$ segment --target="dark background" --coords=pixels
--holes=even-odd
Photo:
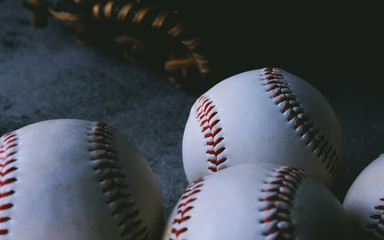
[[[366,65],[382,66],[384,49],[383,47],[384,35],[382,31],[384,23],[384,1],[378,0],[326,0],[322,1],[304,0],[259,0],[255,1],[245,0],[228,1],[184,0],[157,0],[157,2],[176,8],[181,12],[200,23],[201,31],[214,40],[212,45],[220,59],[224,59],[232,73],[257,66],[274,65],[291,69],[296,72],[300,72],[304,68],[309,70],[333,67],[351,68]]]
[[[173,86],[162,75],[143,66],[134,65],[100,48],[76,43],[63,29],[62,23],[51,18],[45,30],[31,27],[29,20],[30,12],[22,6],[21,1],[11,0],[0,0],[0,135],[29,124],[49,119],[73,118],[107,122],[120,130],[144,155],[153,169],[162,190],[167,218],[187,184],[182,164],[181,151],[182,134],[191,106],[201,92],[190,93]],[[337,196],[342,200],[349,186],[362,169],[384,151],[383,64],[383,1],[260,1],[236,1],[229,3],[198,1],[179,1],[165,0],[162,4],[172,7],[203,24],[201,29],[215,44],[213,50],[223,62],[222,72],[228,75],[266,66],[276,66],[302,77],[322,92],[333,107],[339,119],[344,134],[346,153],[344,175],[337,187]]]

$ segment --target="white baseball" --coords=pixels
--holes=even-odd
[[[265,239],[328,240],[355,239],[354,229],[351,222],[341,204],[320,181],[297,168],[263,164],[242,164],[218,172],[200,179],[189,185],[172,212],[164,231],[163,240],[176,240],[180,239],[193,240],[229,240],[240,239],[244,240]]]
[[[361,239],[384,239],[384,154],[381,154],[378,158],[368,165],[357,177],[349,189],[344,200],[343,205],[347,212],[350,216],[356,228],[361,235]]]
[[[307,82],[298,77],[278,68],[264,68],[239,74],[226,79],[217,84],[197,99],[190,112],[184,131],[182,150],[184,169],[189,183],[201,177],[224,168],[238,164],[256,162],[272,163],[282,165],[296,166],[305,169],[316,176],[328,186],[332,186],[339,175],[343,164],[344,154],[343,138],[337,117],[329,103],[321,93]]]
[[[59,240],[90,239],[94,240],[135,239],[156,239],[161,236],[163,228],[163,207],[161,193],[154,175],[147,162],[134,146],[119,132],[105,123],[70,119],[44,121],[29,125],[2,136],[0,140],[0,239],[24,239],[33,240],[52,239]]]

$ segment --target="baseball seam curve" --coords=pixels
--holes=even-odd
[[[209,156],[207,161],[208,165],[208,169],[212,172],[216,172],[221,169],[225,167],[224,163],[225,163],[227,159],[224,155],[225,147],[219,145],[225,138],[219,133],[223,130],[219,125],[220,119],[217,118],[217,112],[213,103],[213,101],[203,94],[197,101],[194,105],[196,116],[197,121],[200,125],[201,131],[204,137],[206,145],[208,149],[206,152]],[[216,116],[215,120],[213,118]]]
[[[0,203],[0,236],[9,234],[9,229],[4,225],[11,220],[7,210],[10,210],[13,206],[9,198],[10,197],[15,194],[15,190],[12,188],[11,184],[17,181],[15,170],[19,169],[14,165],[17,160],[14,155],[17,153],[17,141],[18,139],[15,132],[11,132],[2,136],[0,140]]]
[[[265,205],[259,210],[268,214],[265,218],[260,220],[260,223],[265,225],[266,230],[262,234],[272,240],[291,240],[295,239],[294,234],[295,229],[292,217],[291,208],[294,207],[294,201],[297,190],[305,176],[305,173],[300,169],[292,167],[280,167],[273,170],[270,177],[265,182],[261,191],[266,196],[258,200]]]
[[[102,192],[106,198],[106,204],[112,209],[111,214],[112,217],[118,219],[117,227],[121,230],[121,235],[122,239],[130,239],[141,240],[148,239],[149,235],[148,227],[143,222],[141,218],[139,209],[135,206],[135,202],[129,190],[130,187],[126,178],[127,178],[119,162],[119,158],[118,153],[114,146],[115,137],[113,133],[113,128],[103,122],[98,122],[90,126],[88,134],[89,140],[89,151],[93,157],[90,159],[94,164],[93,169],[100,184]]]
[[[262,80],[262,84],[266,87],[266,91],[271,94],[271,98],[274,100],[276,105],[284,104],[282,112],[283,114],[288,113],[287,119],[289,122],[294,121],[294,129],[298,132],[300,137],[306,141],[305,144],[310,147],[312,152],[316,153],[317,157],[325,167],[331,177],[336,178],[340,175],[342,162],[340,155],[335,148],[326,137],[304,111],[304,110],[293,93],[287,81],[286,82],[283,75],[279,68],[268,67],[263,69]]]
[[[384,231],[381,226],[379,225],[384,226],[383,214],[384,210],[384,205],[377,205],[373,208],[376,210],[380,211],[379,213],[373,214],[368,217],[375,221],[375,223],[369,224],[366,225],[366,228],[370,230],[373,234],[376,233],[381,236],[384,237]],[[384,202],[384,198],[380,198],[380,202]]]
[[[188,221],[192,216],[187,214],[195,207],[191,204],[197,200],[196,194],[197,194],[203,189],[201,189],[204,184],[204,180],[205,179],[201,178],[200,179],[195,181],[187,187],[182,196],[179,203],[176,208],[177,212],[174,218],[173,218],[171,231],[170,236],[174,235],[176,237],[174,238],[169,238],[169,240],[175,240],[180,239],[178,238],[189,229],[186,227],[177,226]]]

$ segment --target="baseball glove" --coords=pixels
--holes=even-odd
[[[46,26],[48,17],[52,17],[64,22],[70,35],[78,42],[105,47],[122,55],[132,63],[145,66],[155,71],[159,71],[167,77],[171,83],[186,90],[194,91],[209,87],[219,79],[215,69],[214,53],[210,52],[212,45],[204,36],[204,32],[197,21],[182,14],[175,9],[163,7],[158,3],[148,1],[140,2],[130,0],[23,0],[24,6],[33,12],[31,22],[34,26],[42,28]]]

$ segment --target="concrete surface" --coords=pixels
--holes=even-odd
[[[157,177],[162,191],[165,207],[166,218],[187,185],[181,158],[181,146],[183,130],[192,104],[200,94],[187,93],[173,86],[160,76],[141,66],[136,66],[109,54],[101,49],[78,44],[69,37],[58,22],[51,19],[46,29],[38,29],[31,26],[29,22],[30,12],[23,8],[20,1],[10,0],[0,0],[0,135],[32,123],[49,119],[74,118],[108,122],[120,130],[145,156]],[[326,66],[326,61],[321,68],[306,68],[301,71],[299,66],[284,69],[302,77],[321,91],[330,102],[339,118],[344,135],[346,150],[346,163],[343,177],[338,186],[337,196],[342,200],[349,186],[362,169],[384,151],[384,115],[382,85],[384,79],[383,68],[375,64],[364,64],[364,58],[356,64],[340,67],[336,65]]]

